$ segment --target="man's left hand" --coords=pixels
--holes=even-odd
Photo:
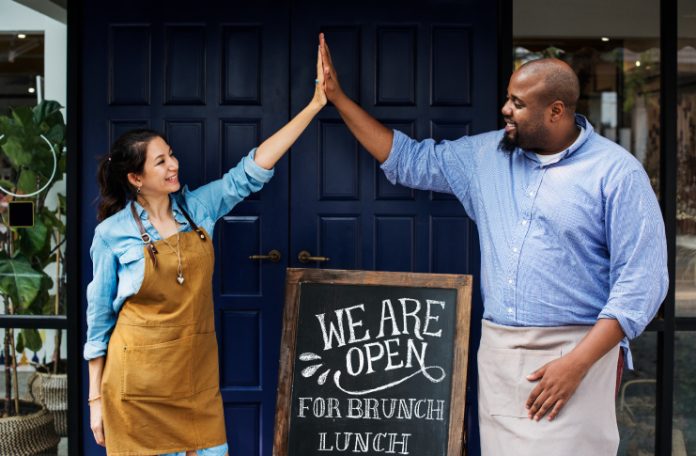
[[[566,355],[543,366],[527,376],[527,380],[531,382],[540,381],[530,394],[526,402],[529,418],[538,421],[550,411],[548,418],[549,422],[555,418],[574,393],[587,372],[588,371],[577,364],[570,356]]]

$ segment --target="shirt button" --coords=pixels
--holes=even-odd
[[[511,279],[509,279],[508,282],[509,284],[513,284],[514,281]]]
[[[532,191],[531,191],[527,194],[531,197],[535,196],[534,195],[534,192]]]
[[[515,247],[511,250],[516,253],[518,252],[518,249]]]
[[[523,225],[527,225],[528,221],[526,220],[522,220],[521,223]]]
[[[507,310],[508,313],[511,314],[512,314],[514,310],[513,309],[512,307],[508,307]]]

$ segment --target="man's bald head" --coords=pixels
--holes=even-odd
[[[580,93],[579,82],[577,75],[569,65],[561,60],[553,58],[545,58],[527,62],[520,67],[516,72],[519,76],[532,77],[538,77],[543,82],[543,86],[539,93],[545,103],[549,104],[557,100],[562,101],[569,112],[574,114]]]

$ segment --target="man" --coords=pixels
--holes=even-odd
[[[355,137],[379,162],[389,181],[411,187],[455,194],[479,229],[481,248],[481,287],[484,304],[481,345],[478,354],[481,447],[483,455],[616,455],[619,441],[614,401],[621,344],[628,353],[627,340],[637,337],[655,315],[668,290],[665,229],[657,201],[642,165],[626,150],[596,133],[585,117],[574,113],[580,90],[577,76],[566,63],[552,58],[526,63],[512,75],[502,113],[506,122],[505,129],[436,144],[431,138],[418,142],[397,131],[387,129],[346,96],[341,89],[325,38],[319,35],[327,95]]]

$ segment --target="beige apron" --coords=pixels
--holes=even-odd
[[[618,345],[592,366],[574,394],[553,421],[548,421],[548,415],[537,422],[528,418],[524,403],[537,383],[526,380],[526,376],[545,364],[569,352],[590,330],[591,326],[535,327],[513,327],[497,325],[485,320],[482,325],[482,336],[478,356],[478,375],[479,385],[478,396],[481,449],[483,456],[535,456],[568,455],[615,456],[618,450],[619,438],[615,412],[615,390],[619,350]]]
[[[109,455],[151,455],[214,447],[226,442],[223,406],[219,389],[217,341],[215,335],[212,284],[214,253],[211,239],[192,231],[179,234],[185,281],[181,286],[177,282],[177,254],[161,240],[154,243],[158,252],[156,268],[146,249],[144,281],[137,294],[127,299],[119,314],[116,326],[110,339],[102,381],[103,418],[107,451]],[[175,242],[174,236],[168,242]]]

